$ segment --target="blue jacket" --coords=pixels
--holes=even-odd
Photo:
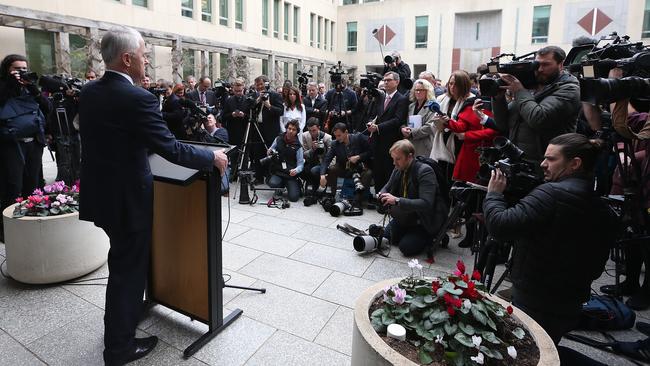
[[[124,77],[116,73],[107,71],[102,78],[85,85],[81,93],[79,105],[80,130],[82,143],[81,190],[80,195],[80,219],[94,222],[96,226],[111,230],[133,231],[151,230],[153,210],[153,178],[148,159],[149,153],[156,153],[173,163],[196,169],[208,169],[212,167],[214,156],[211,151],[203,150],[178,142],[167,127],[161,115],[158,99],[145,89],[133,85]]]

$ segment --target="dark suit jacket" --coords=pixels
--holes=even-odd
[[[279,93],[273,91],[269,91],[269,101],[271,105],[271,108],[262,107],[262,123],[260,127],[264,140],[269,146],[280,133],[279,118],[284,112],[282,97]],[[254,119],[258,119],[256,115]]]
[[[322,97],[317,95],[313,100],[313,106],[312,103],[312,99],[308,96],[304,96],[303,102],[305,106],[306,112],[306,118],[314,117],[318,118],[321,122],[324,120],[324,116],[327,108],[327,101]],[[315,113],[313,109],[318,109],[320,113]]]
[[[215,95],[213,91],[211,90],[207,90],[206,93],[206,101],[207,105],[213,106],[216,105],[217,100]],[[187,98],[197,103],[200,102],[199,92],[198,88],[193,91],[187,93]]]
[[[389,148],[393,143],[401,138],[400,128],[407,123],[409,102],[407,97],[397,91],[384,110],[385,95],[381,94],[376,103],[376,114],[377,118],[375,123],[378,125],[378,132],[373,135],[373,139],[380,147]],[[388,151],[383,152],[387,154]]]
[[[250,102],[246,101],[246,96],[236,97],[238,96],[230,96],[224,101],[222,119],[225,127],[230,135],[233,144],[237,145],[241,144],[244,137],[245,130],[250,110],[251,104]],[[244,113],[246,117],[240,118],[236,118],[231,115],[236,109]]]
[[[371,156],[370,147],[366,136],[359,133],[352,134],[349,134],[349,144],[348,146],[335,140],[332,140],[331,148],[328,150],[326,155],[321,164],[321,175],[325,174],[332,160],[336,157],[336,162],[339,167],[344,167],[349,157],[359,155],[360,157],[360,162],[368,162]]]
[[[154,95],[144,89],[133,85],[121,75],[107,71],[102,78],[84,86],[79,103],[80,130],[82,142],[82,157],[81,176],[84,186],[80,194],[80,219],[93,222],[104,229],[132,232],[151,229],[153,210],[153,179],[148,160],[149,153],[156,153],[173,163],[196,169],[208,169],[212,167],[214,156],[211,151],[200,149],[178,142],[171,133],[162,118],[159,108],[159,102]]]

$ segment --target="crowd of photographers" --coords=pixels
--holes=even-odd
[[[514,303],[535,318],[556,342],[574,325],[582,303],[588,298],[591,282],[601,274],[615,233],[612,215],[596,194],[629,193],[629,169],[644,165],[634,184],[642,186],[636,205],[642,207],[640,222],[647,223],[648,193],[648,107],[638,97],[648,97],[648,81],[635,83],[631,91],[610,81],[630,74],[628,67],[610,67],[606,92],[581,89],[581,80],[564,68],[566,53],[560,47],[548,46],[538,50],[522,69],[508,68],[511,64],[481,65],[475,74],[456,69],[444,84],[426,70],[413,79],[409,65],[395,52],[385,58],[384,74],[365,74],[360,85],[349,86],[339,63],[330,71],[332,88],[327,91],[323,82],[310,81],[303,73],[298,87],[287,81],[275,91],[263,74],[248,87],[242,78],[229,84],[191,76],[181,84],[143,79],[140,85],[161,98],[161,113],[171,132],[179,139],[235,144],[239,153],[231,158],[231,171],[247,171],[253,186],[266,182],[270,188],[285,189],[291,203],[305,195],[305,205],[319,202],[332,214],[360,215],[368,207],[390,215],[390,223],[376,234],[376,242],[363,242],[363,249],[376,249],[385,239],[410,257],[426,250],[442,230],[455,237],[461,232],[456,221],[445,227],[448,212],[463,203],[460,216],[467,225],[460,247],[468,247],[477,241],[468,224],[483,216],[487,232],[495,239],[513,244],[511,271]],[[77,84],[59,78],[59,90],[40,81],[45,93],[40,92],[23,56],[6,56],[0,68],[0,190],[3,208],[42,184],[41,157],[46,142],[53,146],[62,179],[71,182],[78,178],[79,138],[75,121]],[[650,283],[639,284],[640,267],[649,258],[646,247],[632,244],[627,250],[627,279],[619,287],[605,286],[602,291],[632,295],[627,304],[636,309],[650,308]],[[618,162],[606,149],[632,140],[632,161]],[[488,191],[449,201],[450,186],[468,185]],[[611,109],[615,132],[604,122],[607,108]],[[91,70],[85,75],[88,82],[98,77]],[[228,176],[221,185],[228,191]]]

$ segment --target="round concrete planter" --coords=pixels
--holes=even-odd
[[[96,227],[90,222],[80,221],[78,213],[44,217],[28,217],[16,218],[12,217],[15,205],[11,205],[3,211],[7,271],[14,280],[31,284],[43,284],[60,282],[81,276],[91,272],[104,264],[107,260],[109,245],[109,240],[104,231]]]
[[[399,283],[401,279],[395,278],[380,282],[365,290],[356,301],[354,311],[354,322],[352,352],[352,366],[380,366],[387,365],[407,366],[418,365],[400,354],[383,341],[375,331],[371,324],[368,313],[370,307],[375,300],[382,295],[385,287]],[[556,347],[543,329],[531,318],[522,311],[514,307],[513,316],[520,321],[533,337],[536,342],[540,352],[539,366],[559,366],[560,362]],[[492,300],[506,306],[510,304],[496,297],[491,297]]]

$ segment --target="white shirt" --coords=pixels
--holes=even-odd
[[[133,80],[130,75],[115,70],[107,69],[105,70],[108,72],[112,72],[120,75],[127,79],[132,85],[134,84]]]
[[[302,108],[302,111],[297,108],[292,109],[287,109],[285,105],[284,109],[284,113],[280,120],[280,128],[282,132],[286,132],[285,126],[288,121],[294,119],[298,119],[300,127],[298,133],[302,132],[306,124],[306,112],[304,104],[301,104]]]

